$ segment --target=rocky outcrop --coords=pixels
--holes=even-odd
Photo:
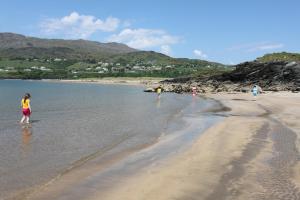
[[[165,91],[180,93],[185,92],[191,92],[191,88],[196,85],[197,91],[201,93],[212,92],[235,92],[233,91],[245,92],[250,91],[253,85],[258,85],[265,91],[289,91],[300,92],[300,63],[296,62],[284,62],[286,61],[268,62],[264,63],[255,61],[253,62],[247,62],[236,65],[234,70],[230,72],[219,75],[209,77],[195,78],[190,77],[182,78],[177,78],[163,81],[162,84]]]

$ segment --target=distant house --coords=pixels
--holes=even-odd
[[[106,67],[109,66],[109,63],[102,63],[101,65],[102,67]]]
[[[158,71],[162,70],[162,67],[159,67],[157,66],[153,68],[154,71]]]
[[[33,70],[29,69],[24,69],[24,72],[31,72]]]
[[[143,69],[139,66],[133,66],[132,70],[133,69],[136,70],[140,70]]]
[[[101,69],[105,72],[108,72],[109,71],[108,68],[104,67]]]
[[[41,65],[40,70],[45,71],[52,71],[52,70],[43,66],[42,67]]]
[[[55,58],[54,61],[57,62],[59,62],[63,60],[59,58]]]
[[[98,71],[98,73],[105,73],[109,71],[108,68],[104,67],[97,67],[94,69]]]
[[[125,72],[129,73],[138,73],[136,71],[132,70],[129,70]]]
[[[125,68],[121,67],[112,67],[111,69],[113,73],[116,73],[125,72]]]

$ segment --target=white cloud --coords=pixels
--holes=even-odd
[[[195,56],[196,55],[198,57],[203,58],[207,58],[208,56],[200,50],[195,49],[193,52]]]
[[[259,43],[245,44],[233,46],[227,49],[227,50],[232,51],[239,51],[252,52],[261,51],[270,50],[279,49],[284,47],[284,44],[280,43],[262,42]]]
[[[228,63],[231,65],[235,65],[236,63],[230,60],[229,61]]]
[[[275,49],[279,49],[285,46],[282,44],[278,44],[272,43],[274,44],[270,43],[265,43],[267,44],[261,44],[253,47],[247,50],[251,52],[256,51],[271,50]]]
[[[119,18],[109,17],[104,20],[102,20],[90,15],[81,15],[76,12],[73,12],[69,15],[61,18],[47,19],[42,22],[40,26],[42,30],[41,31],[46,34],[51,35],[63,35],[72,38],[87,38],[91,35],[97,31],[110,32],[115,31],[119,26],[120,22]]]
[[[131,29],[127,28],[122,31],[118,34],[111,35],[108,39],[108,41],[113,42],[125,43],[126,44],[131,47],[139,49],[147,49],[153,47],[161,47],[167,45],[175,44],[180,42],[180,38],[176,36],[169,35],[169,34],[162,30],[156,29]]]
[[[161,53],[165,54],[169,56],[172,54],[172,51],[170,46],[168,45],[162,45],[161,48]]]
[[[123,21],[122,26],[125,28],[130,27],[132,25],[132,21],[128,20],[124,20],[126,21]]]

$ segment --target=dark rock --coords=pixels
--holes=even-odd
[[[153,88],[148,88],[143,91],[145,92],[155,92],[155,89]]]
[[[239,91],[246,93],[250,91],[249,88],[243,88]]]
[[[219,75],[203,78],[195,78],[191,77],[177,78],[161,82],[168,88],[168,91],[179,93],[186,92],[190,92],[192,85],[197,87],[197,91],[201,93],[208,92],[219,92],[224,91],[231,92],[235,91],[244,92],[249,92],[254,85],[259,85],[263,90],[270,91],[300,91],[300,63],[296,62],[289,62],[283,61],[269,62],[263,63],[256,61],[252,62],[247,62],[239,64],[235,66],[235,70]],[[172,84],[172,86],[166,86]]]

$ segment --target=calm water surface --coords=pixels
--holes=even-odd
[[[18,192],[46,182],[74,164],[76,161],[98,152],[115,151],[119,148],[139,146],[153,143],[163,134],[169,134],[173,131],[185,125],[180,119],[180,113],[193,103],[199,103],[198,109],[205,108],[209,102],[199,102],[188,95],[163,94],[162,98],[158,100],[155,94],[142,92],[143,88],[135,86],[107,85],[68,83],[60,83],[36,81],[0,80],[0,195],[0,199],[6,198]],[[31,105],[33,110],[31,127],[25,127],[17,124],[21,117],[20,106],[20,100],[25,92],[31,93]]]

